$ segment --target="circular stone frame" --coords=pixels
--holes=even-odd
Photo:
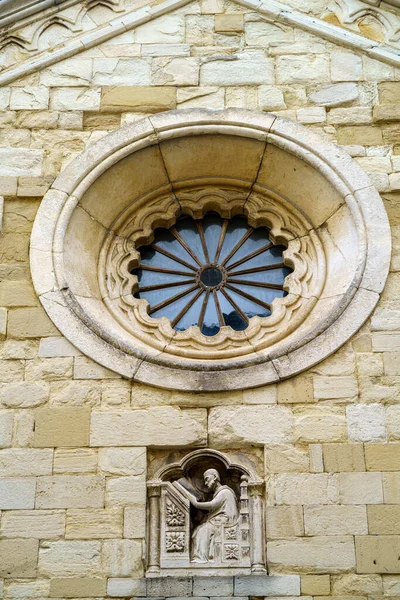
[[[221,111],[194,109],[155,114],[109,134],[91,146],[67,166],[44,197],[36,217],[31,238],[31,270],[35,289],[48,315],[65,337],[90,358],[124,377],[163,388],[191,391],[217,391],[253,388],[293,376],[318,363],[340,347],[361,327],[377,304],[388,274],[391,248],[389,223],[381,198],[357,163],[337,146],[297,123],[273,115],[237,109]],[[250,218],[253,210],[263,215],[266,201],[289,207],[302,218],[307,233],[289,241],[287,253],[301,255],[301,243],[311,239],[320,250],[312,255],[310,273],[314,275],[313,293],[296,292],[308,307],[301,320],[275,341],[249,352],[249,341],[243,337],[244,355],[238,355],[238,343],[233,356],[217,357],[205,348],[201,357],[185,356],[184,350],[170,354],[167,343],[162,350],[138,337],[110,309],[117,297],[104,293],[109,275],[104,247],[110,248],[120,234],[114,223],[128,222],[119,216],[145,198],[152,217],[142,221],[142,240],[149,236],[149,223],[154,228],[170,219],[171,225],[179,212],[173,204],[180,193],[187,204],[187,213],[197,218],[201,199],[189,191],[195,188],[237,189],[238,181],[246,194],[241,208],[229,213],[227,195],[221,201],[220,215],[245,214]],[[154,338],[165,328],[165,317],[148,320],[156,323]],[[200,213],[218,206],[217,191],[213,200],[203,202]],[[128,258],[132,250],[127,237],[119,239]],[[271,226],[279,211],[273,217],[265,217],[265,224]],[[165,171],[161,182],[159,162]],[[227,350],[230,345],[229,335],[225,332]],[[283,218],[280,231],[287,231]]]

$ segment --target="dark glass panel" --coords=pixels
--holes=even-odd
[[[220,329],[219,321],[214,299],[212,293],[209,296],[202,329],[202,333],[207,336],[212,336],[217,334]]]
[[[233,330],[239,331],[243,330],[247,328],[247,324],[240,315],[221,292],[218,292],[218,297],[226,326],[231,326]],[[240,307],[240,303],[237,303],[239,307]],[[229,290],[227,292],[229,295]]]
[[[174,287],[161,289],[161,290],[141,292],[139,287],[139,290],[135,295],[136,298],[145,298],[149,303],[151,307],[155,306],[166,299],[171,298],[180,293],[190,288],[192,284],[187,284]],[[179,311],[176,311],[175,316]]]
[[[175,301],[167,306],[155,312],[150,315],[154,318],[158,318],[164,316],[168,317],[172,321],[187,304],[195,295],[197,291],[197,288],[196,290]],[[186,286],[188,290],[190,286]],[[154,306],[157,303],[153,303]]]
[[[185,314],[176,325],[174,328],[179,331],[187,330],[190,326],[198,324],[199,317],[201,309],[205,295],[204,291],[199,298],[194,302]],[[184,298],[186,305],[191,301],[196,294],[191,294]],[[179,310],[175,313],[178,314]]]
[[[233,290],[229,289],[228,292],[235,302],[243,311],[250,319],[253,316],[257,315],[261,317],[268,317],[271,313],[268,309],[261,306],[254,301],[249,300]],[[253,295],[256,299],[260,297],[260,294],[257,295],[257,290],[254,291],[254,288],[249,289],[248,286],[243,286],[239,288],[239,286],[235,286],[235,289],[241,289],[247,293]],[[263,300],[265,302],[269,302],[263,298]]]
[[[208,214],[203,219],[203,226],[206,243],[208,250],[210,261],[213,262],[215,257],[216,252],[220,235],[222,224],[222,220],[219,215],[213,214]]]

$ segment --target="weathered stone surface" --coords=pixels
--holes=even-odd
[[[105,448],[99,450],[99,467],[102,472],[107,475],[144,475],[146,472],[146,448]]]
[[[36,422],[34,444],[37,447],[44,447],[65,446],[63,447],[85,446],[89,445],[90,419],[91,412],[89,407],[50,407],[36,410]]]
[[[215,59],[202,65],[200,72],[200,81],[202,85],[227,85],[231,86],[240,85],[251,85],[274,84],[274,71],[273,60],[265,57],[264,52],[256,51],[248,51],[233,57]]]
[[[354,53],[342,50],[337,50],[331,53],[331,73],[332,81],[356,81],[362,79],[362,62],[361,57]]]
[[[146,507],[144,502],[133,506],[128,507],[124,509],[124,528],[123,537],[127,538],[136,539],[145,537],[146,529]]]
[[[96,450],[84,448],[74,449],[65,449],[61,448],[54,451],[54,462],[53,469],[55,474],[77,474],[92,473],[96,471],[98,459]]]
[[[9,307],[28,306],[38,306],[38,299],[30,282],[18,281],[11,281],[5,280],[0,282],[0,302],[1,306]]]
[[[306,376],[302,375],[279,383],[277,387],[277,401],[284,404],[314,402],[313,378],[310,375]]]
[[[117,507],[134,506],[145,503],[146,491],[145,480],[143,476],[132,476],[120,477],[122,476],[114,478],[108,477],[106,480],[106,502],[107,506]]]
[[[400,589],[400,575],[388,575],[382,577],[384,595],[390,596],[399,595]],[[378,593],[382,593],[382,584],[381,586]],[[378,575],[374,577],[379,577]]]
[[[231,13],[233,14],[215,15],[215,31],[224,33],[229,32],[239,33],[244,31],[244,19],[243,14],[237,13],[239,14]]]
[[[8,317],[8,334],[13,337],[18,338],[37,338],[58,335],[58,331],[43,309],[44,308],[22,308],[11,311]],[[2,162],[1,155],[0,157],[0,162]]]
[[[51,109],[65,111],[79,110],[92,111],[100,109],[100,88],[83,88],[73,87],[69,88],[63,87],[58,88],[54,88],[51,93],[50,104]]]
[[[69,577],[67,578],[55,578],[50,581],[50,596],[53,597],[74,598],[89,597],[97,597],[106,595],[107,589],[107,580],[99,578],[88,578],[90,577],[78,578]]]
[[[355,471],[359,472],[366,471],[364,453],[364,448],[362,444],[324,444],[323,448],[324,470],[327,472],[348,472]]]
[[[0,176],[14,177],[25,176],[40,176],[42,173],[43,150],[39,149],[21,148],[0,148]]]
[[[243,596],[247,594],[251,596],[262,596],[266,597],[281,596],[291,596],[300,594],[300,577],[295,575],[277,576],[264,576],[260,575],[248,576],[239,576],[235,576],[234,585],[234,592],[235,596]]]
[[[50,386],[48,382],[16,382],[0,388],[0,402],[6,406],[12,408],[30,408],[40,406],[49,400]]]
[[[44,576],[49,577],[74,577],[95,575],[99,574],[101,565],[100,542],[94,541],[57,541],[42,543],[39,553],[39,573]]]
[[[14,417],[14,413],[11,411],[0,411],[0,448],[6,448],[11,446],[12,436]]]
[[[346,407],[346,412],[348,425],[349,439],[358,442],[369,442],[386,441],[385,412],[384,406],[377,404],[359,404]]]
[[[122,509],[111,509],[80,510],[67,510],[66,533],[65,535],[66,539],[102,539],[122,537],[123,515]]]
[[[329,84],[321,86],[309,95],[310,100],[315,104],[330,107],[335,107],[357,100],[359,95],[357,86],[353,81],[348,83]]]
[[[1,536],[7,538],[30,538],[49,539],[62,537],[65,533],[65,515],[64,511],[39,510],[28,511],[22,510],[16,511],[7,511],[2,515],[0,531]]]
[[[365,126],[348,126],[342,127],[338,130],[338,143],[344,145],[358,145],[370,146],[379,145],[383,143],[382,131],[379,127]]]
[[[184,16],[181,14],[166,14],[138,27],[135,31],[135,42],[144,44],[151,43],[179,43],[184,41],[185,27]]]
[[[277,504],[329,504],[337,501],[338,495],[336,477],[326,474],[289,474],[277,476],[275,490]]]
[[[314,391],[316,399],[330,399],[351,398],[357,396],[358,392],[357,381],[354,376],[345,376],[341,377],[329,376],[314,376]]]
[[[389,439],[392,440],[400,440],[400,406],[389,406],[386,411],[386,421]]]
[[[129,86],[107,87],[102,88],[101,104],[100,106],[102,111],[113,112],[126,112],[130,111],[135,112],[153,113],[176,108],[176,88],[165,86],[159,87],[137,86]]]
[[[118,577],[143,576],[142,551],[142,545],[141,541],[135,540],[108,540],[103,543],[102,554],[102,562],[106,577]]]
[[[304,535],[303,511],[301,506],[273,506],[269,507],[266,507],[266,523],[267,539],[277,539],[300,536]]]
[[[400,473],[390,473],[382,473],[383,488],[384,498],[385,503],[392,504],[400,504]]]
[[[347,574],[334,576],[331,577],[332,585],[332,594],[339,596],[349,596],[371,594],[378,595],[382,594],[382,578],[378,575],[362,575],[351,573]]]
[[[282,84],[311,83],[313,82],[320,83],[329,81],[329,62],[326,56],[320,55],[310,55],[310,60],[306,61],[300,56],[286,56],[278,57],[276,66],[277,70],[277,83]]]
[[[376,535],[378,536],[367,535],[369,536],[356,536],[355,541],[356,546],[357,568],[357,573],[400,573],[400,563],[398,559],[400,548],[400,536],[392,536],[388,535],[384,536]]]
[[[383,502],[383,497],[382,478],[380,473],[340,473],[338,476],[339,499],[342,504],[378,504]]]
[[[370,471],[395,471],[399,470],[400,458],[400,443],[391,443],[387,444],[365,444],[365,455],[367,470]]]
[[[336,442],[347,441],[347,431],[345,413],[344,408],[340,407],[320,406],[309,406],[305,407],[294,407],[293,411],[295,420],[295,438],[297,442],[309,442],[313,443],[324,442]]]
[[[146,582],[144,579],[122,578],[109,578],[107,584],[107,592],[108,596],[115,597],[125,597],[129,596],[138,597],[146,597]]]
[[[362,535],[368,533],[367,513],[365,506],[304,506],[304,525],[306,535]]]
[[[233,596],[233,577],[223,576],[212,577],[198,576],[193,579],[193,596]]]
[[[85,356],[80,356],[75,358],[74,363],[74,379],[107,379],[120,378],[120,376],[112,371],[104,367],[98,363]]]
[[[330,579],[329,575],[301,575],[301,594],[314,596],[329,595],[330,593]]]
[[[53,455],[53,450],[42,450],[19,448],[12,448],[8,449],[0,450],[0,472],[2,477],[7,477],[20,476],[18,477],[31,476],[50,475],[52,471]]]
[[[102,508],[104,505],[104,481],[102,477],[90,476],[77,476],[64,476],[42,477],[38,478],[37,486],[36,505],[37,508]]]
[[[34,580],[21,581],[10,581],[7,585],[7,595],[11,598],[24,598],[28,600],[35,598],[44,598],[49,596],[50,590],[50,581],[45,579],[38,579]]]
[[[72,345],[66,338],[59,336],[44,338],[40,339],[39,353],[39,357],[44,358],[51,357],[65,357],[78,356],[81,354],[79,350]]]
[[[91,446],[114,446],[117,439],[120,446],[138,446],[153,445],[171,447],[188,445],[192,446],[203,445],[206,440],[206,410],[202,409],[185,410],[169,407],[158,407],[145,410],[133,410],[129,412],[110,413],[93,411],[91,427]]]
[[[171,578],[155,577],[147,580],[147,597],[154,598],[165,596],[174,596],[179,597],[190,596],[192,593],[192,577],[177,577]]]
[[[217,447],[241,446],[243,444],[251,444],[258,443],[265,444],[289,442],[293,439],[292,427],[293,423],[291,410],[285,407],[271,406],[242,406],[240,407],[219,407],[211,409],[209,415],[209,441],[212,446]]]
[[[400,534],[400,505],[372,505],[367,507],[368,513],[368,518],[369,534],[382,534],[384,535]]]
[[[89,85],[92,74],[92,60],[83,58],[81,55],[76,57],[70,58],[54,64],[40,72],[40,80],[41,84],[51,87],[64,86],[71,86],[75,87],[80,86]]]
[[[11,110],[39,110],[48,108],[49,102],[49,90],[44,86],[40,86],[36,87],[14,87],[11,91],[10,106]]]
[[[27,540],[0,540],[0,577],[9,578],[14,578],[35,577],[37,572],[38,540],[31,539]]]
[[[266,445],[264,450],[265,454],[265,468],[267,473],[280,473],[303,472],[308,472],[310,467],[310,462],[308,452],[302,448],[287,444],[275,444],[271,445]]]
[[[35,505],[35,499],[36,481],[34,477],[26,478],[16,478],[18,477],[9,478],[0,478],[0,509],[5,509],[9,510],[14,509],[33,509]]]
[[[355,555],[353,538],[349,536],[343,537],[318,536],[311,538],[301,538],[294,540],[280,540],[267,543],[267,551],[268,563],[271,570],[276,573],[283,572],[290,570],[298,573],[311,571],[315,573],[332,573],[345,572],[355,568]]]

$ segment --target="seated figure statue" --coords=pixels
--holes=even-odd
[[[221,484],[219,472],[215,469],[211,468],[204,472],[204,481],[207,488],[213,492],[213,498],[209,501],[205,502],[199,501],[186,488],[185,493],[194,507],[201,510],[208,511],[207,519],[194,530],[192,537],[192,547],[191,558],[192,562],[205,563],[213,560],[214,556],[214,538],[216,529],[218,524],[231,525],[236,523],[239,515],[236,496],[233,490],[229,486]]]

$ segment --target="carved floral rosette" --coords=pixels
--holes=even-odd
[[[325,279],[325,257],[318,235],[304,216],[286,199],[258,185],[249,190],[244,182],[210,181],[180,186],[178,190],[165,189],[145,196],[124,211],[110,229],[101,252],[99,264],[99,279],[104,301],[110,311],[122,326],[142,342],[161,352],[168,346],[168,354],[193,359],[221,359],[253,354],[270,346],[288,335],[302,323],[313,307],[323,287]],[[235,331],[230,327],[223,326],[218,333],[211,337],[203,335],[197,326],[193,326],[184,331],[177,331],[172,328],[168,317],[152,318],[148,313],[149,305],[147,300],[133,297],[138,288],[138,278],[130,272],[140,265],[140,246],[147,245],[153,241],[155,228],[170,228],[181,214],[200,220],[208,211],[216,211],[223,219],[239,215],[245,216],[250,226],[268,228],[271,242],[284,245],[283,260],[293,271],[285,278],[284,289],[288,292],[285,297],[274,299],[270,316],[266,318],[252,316],[246,331]]]

